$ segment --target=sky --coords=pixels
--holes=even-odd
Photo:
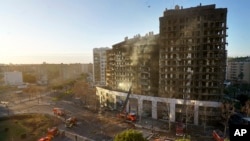
[[[44,62],[49,63],[92,63],[93,48],[108,47],[112,48],[112,45],[123,41],[125,37],[131,38],[138,33],[143,36],[152,30],[155,34],[159,34],[159,17],[162,17],[165,9],[172,9],[178,4],[184,8],[195,7],[201,3],[203,5],[216,4],[216,8],[228,8],[227,23],[228,29],[227,33],[228,35],[227,40],[228,44],[227,48],[228,52],[228,56],[232,57],[243,56],[250,56],[250,38],[249,34],[250,30],[250,19],[248,15],[250,12],[249,8],[250,4],[249,0],[0,0],[0,64],[40,64]]]

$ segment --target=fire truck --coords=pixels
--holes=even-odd
[[[69,128],[77,124],[77,120],[76,117],[71,117],[67,119],[66,119],[65,123],[65,127],[68,127]]]
[[[54,115],[61,116],[65,116],[66,114],[65,115],[65,110],[62,108],[53,108],[53,111]]]

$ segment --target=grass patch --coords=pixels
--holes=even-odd
[[[16,136],[22,136],[20,135],[26,133],[26,129],[20,126],[17,126],[16,123],[11,121],[12,120],[8,120],[6,121],[1,121],[0,124],[0,139],[1,141],[5,141],[9,140],[13,138],[16,138]]]
[[[60,122],[59,121],[59,120],[53,117],[47,116],[49,115],[35,114],[24,114],[26,115],[11,116],[13,117],[5,118],[1,118],[0,121],[0,141],[7,141],[11,140],[20,141],[32,141],[36,140],[41,137],[45,135],[47,128],[49,128],[57,125],[55,124]]]
[[[69,91],[61,92],[57,93],[56,96],[55,96],[51,99],[54,101],[59,101],[65,98],[71,97],[72,96],[72,92],[68,90]]]
[[[60,100],[56,97],[54,97],[53,96],[52,101],[58,101]]]

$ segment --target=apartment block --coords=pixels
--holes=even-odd
[[[226,48],[227,43],[226,41],[227,33],[226,35],[227,25],[227,8],[215,8],[215,5],[198,6],[184,9],[177,5],[175,9],[165,10],[163,15],[160,19],[160,44],[159,79],[159,95],[162,97],[191,99],[200,100],[217,101],[223,94],[223,81],[225,80],[226,64],[227,53]]]
[[[250,83],[250,57],[243,57],[239,58],[229,58],[227,64],[227,71],[226,75],[227,80],[231,81],[232,82],[236,83],[240,81],[244,82],[245,83]]]
[[[137,35],[130,39],[127,36],[124,41],[113,45],[112,50],[107,51],[107,86],[115,90],[122,90],[127,91],[132,84],[132,89],[134,93],[145,95],[153,95],[157,96],[158,92],[158,75],[159,77],[158,68],[159,52],[158,35],[154,35],[152,31],[143,36]]]
[[[36,78],[36,82],[39,84],[44,85],[62,82],[62,81],[75,79],[80,77],[82,73],[92,73],[93,65],[91,64],[82,64],[78,63],[72,64],[62,64],[64,63],[58,64],[49,64],[45,62],[42,64],[25,64],[9,65],[5,65],[0,67],[0,73],[1,75],[1,72],[13,72],[17,71],[18,72],[22,72],[23,80],[25,83],[27,77],[25,76],[30,75]],[[0,74],[0,83],[1,83],[1,76]]]
[[[22,85],[23,83],[23,76],[22,72],[12,71],[14,72],[4,72],[4,76],[5,84],[8,85]]]
[[[93,80],[95,85],[104,86],[106,85],[106,58],[107,60],[106,53],[107,51],[111,49],[107,47],[103,48],[94,48],[93,51],[93,78],[94,78]]]
[[[163,14],[159,19],[160,23],[159,34],[155,35],[151,32],[144,36],[137,35],[130,39],[126,37],[125,40],[112,46],[112,49],[107,51],[107,64],[106,73],[107,87],[97,87],[97,94],[100,99],[100,104],[113,108],[117,108],[117,102],[127,95],[128,88],[132,85],[132,93],[126,108],[127,112],[135,112],[141,117],[148,115],[155,119],[164,119],[168,118],[171,122],[182,121],[197,125],[214,123],[220,120],[220,108],[221,104],[220,99],[223,95],[223,91],[224,87],[223,83],[226,77],[226,68],[227,52],[226,47],[227,43],[226,39],[227,35],[227,8],[216,8],[214,4],[187,8],[183,8],[177,5],[174,9],[166,9]]]
[[[87,63],[89,64],[82,64],[82,72],[85,73],[93,73],[93,64],[91,63]]]

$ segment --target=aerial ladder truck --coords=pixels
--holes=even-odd
[[[136,114],[134,113],[126,112],[126,108],[128,103],[128,101],[131,93],[132,85],[129,89],[127,96],[120,112],[118,115],[119,119],[120,118],[134,122],[136,121]]]

